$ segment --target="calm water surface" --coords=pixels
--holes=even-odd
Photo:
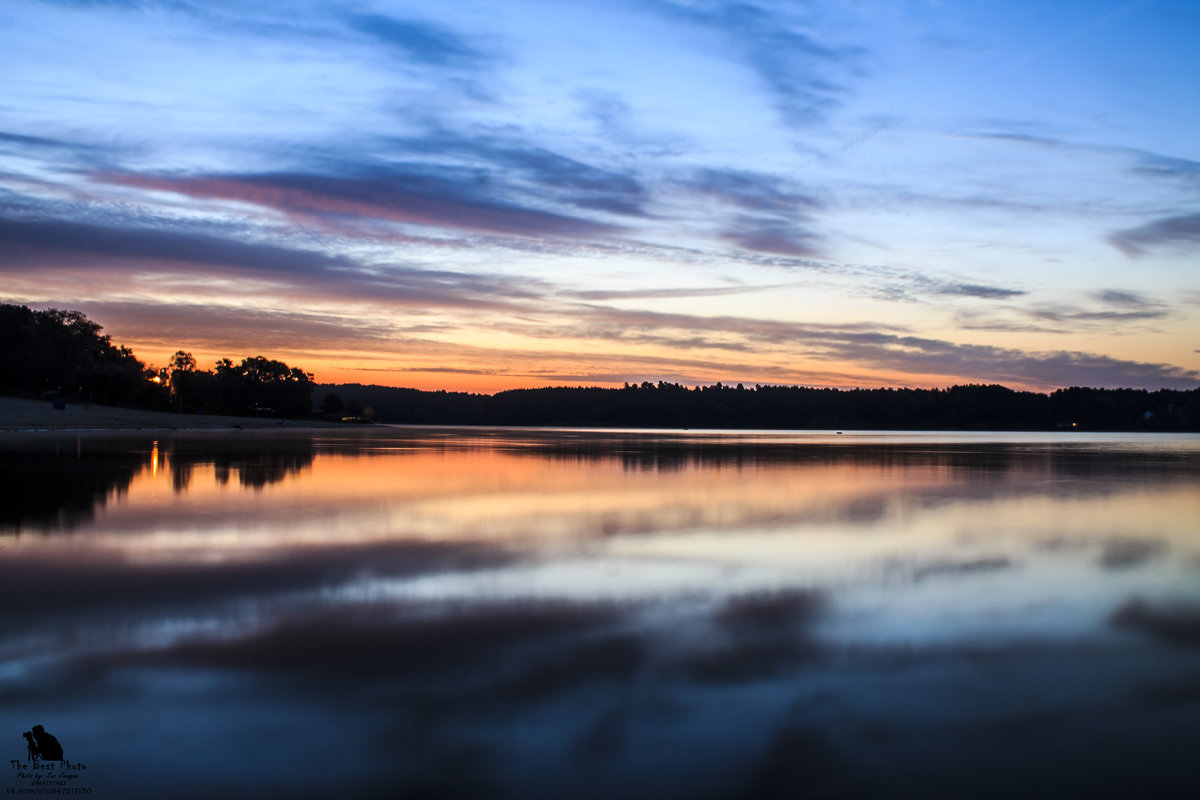
[[[26,757],[22,732],[39,723],[58,738],[95,798],[374,797],[687,798],[842,796],[1200,796],[1200,438],[1189,436],[530,431],[375,428],[305,434],[3,434],[0,455],[6,497],[0,517],[0,763]],[[5,788],[28,785],[10,768]]]

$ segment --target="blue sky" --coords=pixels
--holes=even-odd
[[[1194,388],[1200,381],[1200,96],[1200,4],[1193,2],[628,2],[506,2],[485,3],[8,2],[0,17],[0,300],[83,310],[146,360],[162,363],[179,347],[207,360],[262,354],[310,369],[318,379],[489,391],[516,386],[654,381],[936,386],[978,381],[1041,389],[1067,385]]]

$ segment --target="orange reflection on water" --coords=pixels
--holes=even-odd
[[[368,455],[318,454],[307,467],[287,473],[265,487],[245,486],[210,464],[182,465],[170,461],[170,469],[146,470],[134,478],[125,494],[98,514],[93,536],[104,536],[109,545],[136,550],[142,559],[174,550],[221,549],[228,558],[242,550],[246,556],[276,546],[365,542],[400,539],[462,540],[508,540],[535,545],[556,540],[585,540],[618,535],[755,528],[773,529],[796,524],[863,525],[886,514],[891,495],[936,487],[943,479],[936,470],[904,473],[878,465],[836,464],[809,468],[774,464],[710,465],[691,463],[667,470],[632,469],[618,459],[550,458],[524,452],[455,449],[406,451]]]
[[[0,548],[0,586],[15,611],[0,634],[0,687],[25,719],[56,720],[78,753],[99,754],[141,780],[136,752],[184,753],[169,771],[201,786],[208,769],[189,755],[204,749],[234,764],[269,725],[272,746],[302,765],[335,752],[339,778],[329,796],[345,794],[344,765],[379,772],[369,785],[393,791],[395,753],[441,770],[443,751],[423,748],[430,737],[453,732],[451,755],[495,741],[494,763],[515,764],[541,788],[548,772],[571,762],[578,741],[610,740],[611,732],[688,756],[658,777],[670,786],[757,736],[763,748],[807,773],[809,756],[891,780],[899,763],[940,780],[949,764],[965,771],[1066,749],[1083,775],[1128,756],[1130,746],[1147,742],[1137,761],[1168,751],[1168,766],[1191,777],[1200,551],[1193,527],[1200,511],[1196,452],[983,443],[965,435],[849,445],[778,440],[743,446],[701,438],[570,433],[424,436],[380,431],[319,437],[171,437],[23,452],[9,460],[10,481],[43,464],[14,502],[30,501]],[[626,796],[645,786],[646,750],[632,745],[603,763],[628,765],[631,779],[604,796]],[[347,731],[375,733],[405,729],[383,760],[345,740]],[[1053,761],[1045,773],[1021,774],[1011,786],[1048,785],[1063,773]],[[1096,731],[1127,733],[1098,760]],[[761,748],[749,748],[730,774],[757,760]],[[830,741],[814,749],[810,731],[832,731]],[[308,715],[277,717],[284,705]]]
[[[1058,547],[1099,559],[1108,541],[1128,549],[1145,539],[1147,555],[1181,557],[1195,550],[1188,521],[1200,518],[1200,497],[1187,482],[1080,480],[1042,455],[993,462],[937,453],[913,458],[901,451],[823,450],[762,459],[756,451],[661,453],[653,450],[545,451],[509,442],[478,439],[447,446],[385,440],[357,452],[321,447],[272,454],[269,450],[189,457],[176,443],[152,444],[147,465],[71,541],[75,557],[118,558],[135,562],[248,562],[283,558],[298,550],[335,550],[407,542],[482,544],[528,555],[572,553],[657,563],[684,562],[779,572],[825,580],[888,574],[898,563],[911,572],[948,558],[979,563],[1024,563]]]

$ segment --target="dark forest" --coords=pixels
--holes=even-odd
[[[246,414],[400,424],[450,425],[774,429],[1200,431],[1200,390],[1064,388],[1048,393],[1013,390],[999,385],[962,385],[939,389],[908,388],[840,389],[792,386],[725,384],[691,387],[667,382],[628,384],[621,388],[559,387],[512,390],[490,395],[354,384],[317,385],[309,372],[260,356],[219,360],[211,370],[202,370],[188,352],[178,350],[167,367],[154,369],[140,362],[129,348],[113,344],[101,327],[79,312],[0,304],[0,393],[194,413]]]
[[[317,386],[329,408],[341,407],[344,415],[390,423],[453,425],[538,426],[604,426],[673,428],[986,430],[1200,431],[1200,391],[1122,389],[1064,388],[1048,394],[1014,390],[998,385],[967,385],[938,389],[882,388],[845,390],[788,386],[717,385],[689,388],[676,384],[647,382],[618,388],[546,388],[506,391],[491,395],[426,391],[357,384]]]

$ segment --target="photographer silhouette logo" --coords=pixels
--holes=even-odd
[[[63,750],[56,737],[46,732],[42,725],[34,725],[31,731],[27,731],[23,735],[26,740],[28,755],[31,761],[64,761]]]
[[[86,763],[68,761],[64,755],[63,747],[55,736],[47,732],[43,725],[34,725],[31,729],[22,733],[26,750],[26,759],[10,759],[10,777],[18,782],[7,787],[7,795],[44,795],[91,794],[91,788],[82,784],[82,779],[87,769]]]

